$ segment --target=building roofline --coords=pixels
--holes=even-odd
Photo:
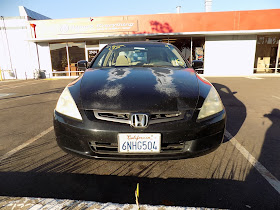
[[[29,21],[29,23],[34,25],[34,32],[33,36],[37,41],[52,40],[67,40],[75,38],[83,39],[96,38],[136,37],[147,36],[162,36],[167,35],[174,36],[176,35],[181,36],[190,35],[188,36],[211,35],[225,35],[261,33],[275,33],[279,32],[280,26],[280,22],[276,20],[280,19],[280,9],[273,9],[269,10],[253,10],[245,11],[223,12],[186,13],[174,14],[145,15],[115,16],[110,17],[88,18],[69,19],[43,20]]]
[[[55,42],[59,41],[78,40],[98,39],[103,38],[101,39],[122,38],[145,37],[150,38],[148,37],[163,36],[205,36],[226,35],[262,35],[267,34],[280,33],[280,29],[275,29],[271,30],[252,30],[232,31],[212,31],[190,32],[170,33],[158,33],[150,34],[152,33],[144,34],[125,34],[121,35],[117,34],[107,35],[99,35],[97,34],[89,36],[80,35],[82,36],[69,37],[51,38],[47,38],[37,39],[39,38],[33,39],[35,38],[27,40],[33,42]]]
[[[38,13],[23,6],[19,6],[19,12],[20,16],[24,16],[24,17],[28,18],[28,17],[34,20],[41,20],[52,19],[48,17]]]

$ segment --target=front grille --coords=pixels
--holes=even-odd
[[[104,112],[106,113],[98,113],[99,116],[105,118],[118,119],[125,120],[129,120],[129,114],[115,113],[108,113]]]
[[[117,153],[118,151],[118,144],[116,143],[107,143],[93,142],[89,142],[91,149],[95,152],[112,153]]]
[[[175,113],[167,113],[163,114],[161,113],[155,114],[151,114],[150,117],[151,120],[167,119],[175,118],[181,115],[181,113],[179,112]]]
[[[131,124],[131,122],[130,118],[131,114],[129,113],[118,112],[102,111],[98,110],[94,110],[93,112],[96,119],[114,122],[122,123]],[[176,111],[178,112],[170,112],[156,113],[152,113],[148,114],[149,116],[149,124],[154,124],[158,123],[174,121],[183,119],[185,114],[185,112],[180,112]]]
[[[94,152],[102,153],[106,153],[110,154],[114,153],[118,153],[118,145],[117,143],[113,143],[89,142],[89,144],[91,148]],[[185,143],[181,142],[183,143],[162,143],[161,145],[161,149],[160,153],[164,154],[165,153],[176,153],[181,152],[183,151],[185,147]]]
[[[115,112],[101,111],[97,110],[99,111],[94,110],[93,112],[96,119],[114,122],[130,124],[130,114],[128,113]]]

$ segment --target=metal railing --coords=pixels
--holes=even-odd
[[[59,71],[53,70],[52,72],[52,76],[56,77],[57,76],[79,76],[85,72],[83,71]]]
[[[278,67],[279,68],[272,67],[274,68],[254,68],[253,71],[254,69],[254,74],[263,73],[270,73],[275,74],[280,73],[280,68]]]
[[[16,69],[8,69],[6,70],[0,69],[0,74],[1,74],[0,76],[1,80],[10,79],[17,79],[17,74]]]
[[[33,72],[33,78],[36,79],[41,79],[50,78],[51,74],[49,72],[48,74],[46,70],[39,69],[35,69]]]

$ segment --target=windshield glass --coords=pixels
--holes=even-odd
[[[176,67],[180,67],[184,68],[188,66],[187,65],[179,53],[172,45],[168,44],[148,44],[142,43],[136,44],[127,44],[119,44],[109,45],[103,49],[101,53],[98,56],[93,63],[91,67],[115,67],[128,66],[132,66],[149,67],[147,66],[155,67],[159,66]]]

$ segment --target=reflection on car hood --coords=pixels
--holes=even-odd
[[[131,68],[127,67],[121,68],[112,68],[90,69],[85,72],[81,83],[80,94],[83,109],[119,110],[134,112],[146,112],[169,111],[175,111],[195,108],[198,99],[199,91],[196,75],[192,69],[185,69],[161,67],[150,68],[138,67]]]

